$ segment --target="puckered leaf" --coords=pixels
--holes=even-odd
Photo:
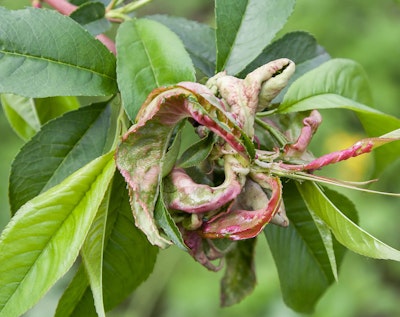
[[[280,103],[289,86],[298,78],[309,71],[330,59],[329,55],[323,48],[319,46],[315,38],[311,35],[305,32],[297,32],[287,33],[281,38],[267,46],[258,57],[247,66],[239,75],[239,77],[244,77],[253,70],[263,65],[268,61],[272,61],[280,58],[285,57],[293,61],[296,65],[296,71],[291,77],[286,87],[280,92],[279,96],[274,99],[274,103]]]
[[[326,223],[339,242],[352,251],[369,257],[381,259],[388,259],[400,261],[400,251],[390,247],[374,237],[355,224],[338,209],[315,183],[308,181],[306,181],[297,186],[310,212],[315,214]]]
[[[0,93],[12,93],[29,97],[68,96],[87,95],[85,96],[112,95],[117,91],[115,69],[115,57],[102,43],[95,39],[77,23],[70,18],[62,15],[52,10],[40,10],[30,8],[13,12],[0,7],[0,41],[2,45],[0,49]]]
[[[174,17],[163,15],[154,15],[147,17],[150,19],[155,20],[163,24],[169,28],[175,33],[177,34],[183,43],[191,58],[195,67],[200,70],[203,74],[209,77],[213,77],[215,70],[216,57],[215,38],[215,32],[209,25],[198,23],[198,22],[179,17]]]
[[[106,229],[104,239],[104,248],[102,272],[104,307],[108,312],[122,301],[137,287],[147,278],[152,271],[156,260],[158,249],[150,244],[143,233],[135,227],[129,203],[129,198],[126,188],[126,184],[120,175],[115,175],[109,201]],[[81,265],[74,278],[59,301],[55,317],[77,316],[96,316],[92,294],[84,267]]]
[[[137,113],[149,93],[156,88],[162,86],[172,85],[182,81],[195,81],[195,71],[191,60],[182,43],[176,34],[163,25],[155,21],[146,19],[126,21],[119,27],[116,40],[117,50],[117,63],[118,85],[120,90],[123,103],[127,113],[131,120],[134,120]]]
[[[257,181],[257,183],[247,179],[247,181],[241,194],[236,200],[230,211],[226,213],[221,213],[204,224],[202,228],[202,235],[208,238],[220,238],[225,237],[232,240],[239,240],[252,238],[256,237],[271,220],[278,210],[282,199],[282,190],[279,178],[275,177],[270,177],[263,174],[252,175]],[[271,197],[267,198],[262,188],[271,190]]]
[[[366,106],[372,104],[372,99],[367,79],[362,67],[353,61],[342,59],[334,59],[327,62],[302,76],[291,85],[278,109],[278,113],[285,113],[321,109],[339,108],[348,109],[356,112],[368,135],[373,136],[378,136],[393,130],[400,128],[400,119],[394,117],[383,113],[373,108]],[[379,174],[387,165],[399,158],[398,154],[400,151],[400,144],[398,143],[377,150],[374,154],[376,162],[375,171],[375,175]]]
[[[284,183],[283,196],[287,216],[290,221],[290,225],[285,228],[270,225],[264,229],[279,275],[283,297],[286,304],[293,309],[300,312],[312,312],[318,300],[334,280],[331,262],[326,249],[327,245],[325,244],[315,223],[296,188],[292,182]]]
[[[56,97],[38,98],[34,99],[11,94],[1,94],[0,100],[8,120],[14,130],[22,139],[27,140],[39,131],[40,127],[48,121],[60,116],[64,113],[79,108],[79,103],[76,97]]]
[[[105,152],[107,139],[109,133],[111,110],[106,102],[85,107],[69,113],[48,123],[27,143],[23,146],[12,164],[9,194],[12,214],[26,202],[42,192],[59,183],[70,174]]]
[[[233,2],[228,0],[217,0],[215,4],[216,18],[217,71],[227,70],[230,75],[235,75],[245,68],[250,62],[260,54],[264,47],[268,45],[275,35],[283,26],[292,11],[295,1],[293,0],[272,0],[268,1],[260,0],[246,0]]]
[[[0,270],[0,280],[2,281],[0,291],[0,316],[19,316],[37,302],[44,294],[73,264],[83,243],[113,175],[115,169],[113,157],[113,153],[110,152],[85,166],[67,178],[63,182],[31,200],[18,211],[4,230],[0,238],[0,259],[2,264]]]
[[[159,190],[166,151],[173,131],[177,123],[185,118],[190,117],[225,139],[230,145],[245,156],[249,145],[242,142],[244,135],[239,127],[229,118],[213,95],[205,86],[194,83],[182,83],[174,87],[156,89],[146,100],[137,116],[137,122],[125,135],[117,150],[116,158],[118,167],[128,183],[131,191],[131,202],[137,226],[145,232],[152,243],[164,247],[170,242],[160,236],[154,222],[154,217],[153,213]]]

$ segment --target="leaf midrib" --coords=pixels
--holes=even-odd
[[[70,63],[63,61],[58,60],[43,56],[39,56],[27,54],[23,54],[18,52],[14,52],[5,50],[0,50],[0,54],[15,56],[26,58],[32,60],[37,60],[48,63],[53,64],[55,64],[64,67],[69,67],[74,68],[78,70],[87,72],[92,73],[98,76],[103,77],[114,81],[117,79],[105,73],[102,73],[94,69],[87,67]],[[18,66],[20,67],[24,67],[22,63],[22,66]]]
[[[43,254],[48,248],[50,244],[54,239],[57,235],[65,223],[72,215],[76,209],[86,196],[88,192],[90,192],[94,185],[97,181],[104,173],[105,168],[107,167],[108,163],[105,163],[102,169],[101,173],[97,174],[86,191],[82,194],[80,198],[71,210],[72,210],[60,223],[60,224],[54,232],[45,243],[44,246],[37,255],[34,261],[31,262],[32,264],[26,272],[23,278],[19,281],[17,286],[4,304],[2,308],[0,309],[0,313],[2,313],[9,303],[13,298],[24,282],[35,266],[35,264],[39,261]],[[82,239],[83,244],[84,239]]]

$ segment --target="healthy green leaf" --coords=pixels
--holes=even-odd
[[[116,39],[117,51],[117,63],[118,85],[120,90],[123,103],[127,113],[132,121],[135,117],[140,107],[146,99],[147,95],[154,89],[158,87],[174,84],[183,81],[195,81],[195,71],[191,60],[182,43],[176,34],[163,25],[155,21],[146,19],[134,19],[123,23],[119,28]]]
[[[100,96],[111,95],[116,92],[115,58],[102,43],[95,39],[77,23],[70,18],[62,15],[52,10],[41,10],[29,8],[23,10],[11,11],[0,7],[0,75],[1,79],[0,88],[0,93],[12,93],[29,97],[68,96]]]
[[[38,98],[34,99],[11,94],[2,94],[0,98],[4,111],[10,124],[14,130],[22,139],[27,140],[39,131],[40,127],[48,121],[60,116],[64,113],[79,108],[79,103],[76,97],[58,97]]]
[[[305,181],[297,186],[311,214],[315,214],[326,223],[339,242],[352,251],[369,257],[381,259],[388,259],[400,261],[400,251],[399,251],[388,246],[371,235],[359,227],[343,214],[329,199],[315,183],[309,181]]]
[[[187,248],[184,242],[181,234],[178,228],[174,222],[163,200],[162,189],[162,184],[161,184],[159,196],[155,207],[154,214],[155,221],[158,227],[162,229],[166,235],[176,246],[185,251],[187,251]]]
[[[110,195],[110,189],[105,195],[90,229],[81,250],[82,259],[84,264],[89,281],[95,304],[97,315],[101,317],[105,317],[105,314],[103,302],[103,295],[102,278],[103,260],[104,244],[108,210]]]
[[[114,174],[115,168],[112,151],[88,164],[67,178],[63,182],[31,200],[18,211],[4,230],[0,238],[0,260],[2,264],[0,270],[0,278],[2,282],[0,290],[0,316],[19,316],[37,302],[47,291],[72,265],[76,259],[110,182]]]
[[[305,205],[293,182],[287,182],[283,189],[284,200],[287,216],[290,221],[290,225],[286,228],[270,225],[264,229],[278,272],[284,301],[288,306],[297,311],[305,313],[309,313],[313,311],[316,303],[322,295],[335,279],[332,270],[332,260],[327,256],[332,254],[332,249],[327,251],[320,233]]]
[[[215,65],[216,61],[215,32],[210,26],[179,17],[174,17],[163,15],[152,15],[147,18],[158,21],[166,26],[179,36],[190,56],[195,67],[201,71],[206,77],[213,77],[216,67]]]
[[[25,203],[40,193],[59,183],[69,175],[108,150],[105,146],[110,125],[110,108],[107,103],[99,103],[71,112],[46,124],[29,142],[24,145],[16,157],[11,167],[9,194],[12,214]]]
[[[90,301],[91,297],[91,305],[87,305],[87,311],[83,314],[79,315],[87,317],[92,316],[96,316],[96,312],[94,306],[94,301],[91,292],[88,292],[89,288],[89,283],[86,271],[84,265],[81,263],[75,275],[69,285],[68,285],[58,303],[54,317],[62,317],[79,316],[74,312],[79,311],[78,304],[82,302]],[[90,297],[87,299],[85,298]]]
[[[215,8],[216,22],[217,72],[225,69],[231,75],[235,75],[241,71],[255,58],[260,54],[264,47],[268,45],[277,33],[283,26],[293,9],[295,0],[272,0],[268,1],[260,0],[245,0],[232,2],[228,0],[216,0]]]
[[[183,153],[179,159],[178,164],[179,167],[185,168],[197,166],[206,159],[209,155],[216,141],[217,137],[214,133],[209,133],[209,134],[191,146]]]
[[[90,1],[85,3],[81,5],[74,11],[70,15],[70,17],[80,24],[86,29],[94,36],[103,33],[108,30],[111,26],[111,24],[108,20],[104,18],[106,12],[105,7],[103,3],[99,2]]]
[[[254,258],[255,254],[254,252],[256,241],[255,239],[249,239],[243,240],[237,242],[235,249],[230,252],[226,255],[226,270],[224,276],[221,281],[221,306],[228,306],[233,305],[239,302],[245,297],[249,295],[254,289],[256,284],[256,278],[254,266]]]
[[[119,174],[115,175],[109,202],[107,224],[105,235],[103,266],[103,294],[105,311],[109,311],[123,300],[137,287],[147,278],[152,271],[156,260],[158,249],[150,244],[142,232],[135,227],[129,203],[129,199],[125,182]],[[84,270],[78,270],[77,275],[73,280],[62,297],[58,305],[56,317],[77,316],[75,317],[88,316],[96,316],[95,312],[93,298]]]
[[[400,128],[400,120],[392,116],[383,113],[373,108],[366,106],[366,104],[372,104],[372,99],[367,79],[362,67],[353,61],[342,59],[334,59],[327,62],[302,76],[291,85],[278,109],[278,113],[287,113],[317,109],[341,108],[355,111],[369,136],[378,136],[393,130]],[[398,154],[400,151],[400,144],[396,143],[377,150],[374,154],[375,155],[376,165],[375,175],[379,174],[386,166],[398,158]]]

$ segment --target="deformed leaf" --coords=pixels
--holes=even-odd
[[[176,86],[156,89],[150,95],[142,107],[137,117],[137,121],[124,136],[117,150],[116,156],[117,166],[129,185],[131,196],[131,202],[136,224],[148,237],[152,243],[161,247],[165,247],[171,243],[160,235],[154,221],[153,213],[158,196],[162,173],[166,158],[166,153],[171,137],[176,125],[184,118],[190,117],[225,139],[231,146],[247,157],[247,146],[243,140],[244,134],[234,121],[233,122],[222,109],[217,101],[210,96],[215,97],[205,86],[194,83],[181,83]]]
[[[323,109],[340,108],[355,111],[359,118],[365,130],[369,136],[378,136],[393,130],[400,128],[400,119],[394,117],[367,106],[372,104],[372,99],[366,75],[360,65],[352,61],[344,59],[334,59],[325,63],[302,76],[293,83],[288,90],[278,110],[279,113],[288,113],[318,109]],[[399,157],[400,147],[400,142],[377,150],[374,154],[376,163],[375,175],[379,174],[383,169]]]
[[[67,178],[63,182],[31,200],[20,208],[4,230],[0,238],[0,260],[2,264],[0,268],[0,279],[2,283],[0,290],[0,316],[19,316],[36,303],[47,291],[72,265],[76,259],[109,184],[114,174],[115,167],[112,152],[111,152],[91,162]]]
[[[216,15],[216,35],[217,57],[217,72],[225,70],[231,75],[235,75],[244,69],[252,60],[258,56],[261,52],[271,41],[277,32],[281,29],[293,10],[295,0],[272,0],[268,1],[260,0],[251,0],[237,1],[233,4],[228,0],[217,0],[215,5]]]
[[[107,103],[99,103],[68,113],[46,124],[29,142],[24,145],[12,163],[9,194],[12,214],[25,203],[40,193],[59,183],[69,175],[100,155],[109,150],[105,148],[110,125],[110,108]]]
[[[118,85],[120,90],[123,103],[127,113],[131,120],[134,120],[139,109],[150,92],[157,87],[171,85],[183,81],[195,81],[195,71],[191,60],[178,36],[165,26],[155,21],[146,19],[135,19],[125,22],[119,27],[116,40],[117,52],[117,63]]]
[[[29,97],[68,96],[105,96],[114,94],[117,90],[115,70],[115,57],[103,44],[94,38],[77,23],[70,18],[62,15],[53,10],[37,9],[28,8],[23,10],[11,11],[0,7],[0,41],[2,45],[0,49],[0,75],[1,79],[0,88],[0,93],[12,93]]]
[[[389,259],[397,261],[400,261],[400,251],[397,250],[385,244],[374,237],[355,224],[338,209],[315,183],[308,181],[305,181],[297,186],[311,214],[314,213],[326,223],[339,242],[352,251],[360,254],[366,256],[379,259]]]

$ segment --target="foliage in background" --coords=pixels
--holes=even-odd
[[[114,127],[109,123],[110,125],[110,129],[106,123],[105,128],[105,130],[102,130],[109,136],[110,140],[108,142],[107,140],[103,138],[104,144],[105,144],[103,148],[104,149],[108,148],[114,144],[115,133],[117,135],[120,128],[121,127]],[[77,153],[79,153],[79,149],[83,148],[85,149],[89,148],[86,146],[85,148],[85,142],[77,142],[73,140],[70,139],[66,141],[56,141],[53,143],[63,145],[67,145],[71,148],[66,150],[69,154],[70,149],[72,149]],[[73,171],[79,168],[80,163],[83,167],[85,161],[83,161],[80,159],[76,160],[74,156],[70,156],[73,158],[71,162],[65,165],[66,169],[64,170],[67,172],[61,172],[61,180],[63,177],[62,175],[67,175]],[[38,148],[37,146],[36,149],[34,145],[29,143],[30,146],[34,149],[35,149],[32,153],[36,153],[36,151],[44,149],[43,148],[40,144],[41,139],[42,140],[46,140],[46,136],[45,138],[42,134],[36,136],[36,141],[34,141],[38,144]],[[119,116],[118,115],[119,111],[115,109],[119,106],[115,106],[115,102],[114,104],[114,108],[111,104],[111,106],[107,106],[107,109],[111,109],[112,110],[107,110],[110,114],[108,114],[109,117],[114,119]],[[91,144],[96,144],[99,148],[100,152],[99,153],[101,152],[101,145],[97,144],[99,143],[90,139],[92,138],[88,138],[89,141],[94,143],[88,143]],[[22,182],[25,176],[25,173],[21,171],[22,172],[20,177],[16,178],[17,182],[18,180]],[[68,128],[68,122],[73,122],[66,118],[68,116],[65,116],[65,123]],[[21,158],[21,165],[24,165],[26,158],[24,159],[22,155]],[[43,191],[46,189],[51,187],[53,185],[45,185],[41,188],[44,188]],[[95,275],[91,275],[94,276],[94,280],[92,280],[92,289],[96,283],[95,279]],[[25,124],[15,124],[21,128],[24,127],[25,129]],[[90,154],[95,156],[93,157],[97,157],[99,155],[94,152],[93,152]],[[203,69],[202,73],[207,75],[207,69]],[[124,79],[119,85],[122,87],[123,85],[122,83],[126,84]],[[81,116],[81,113],[77,112],[76,116],[77,118]],[[155,82],[154,87],[158,86],[160,84]],[[172,79],[172,82],[180,80],[178,79]],[[189,49],[186,45],[186,50],[187,48],[190,53],[191,51],[189,46]],[[31,155],[25,154],[27,158],[30,158],[30,156]],[[194,62],[197,59],[195,59],[192,54],[192,58]],[[97,107],[100,109],[102,105],[99,104]],[[54,182],[57,183],[57,177],[53,177],[56,181]],[[98,298],[97,298],[97,303],[102,300]],[[167,24],[173,31],[173,26],[171,26]],[[85,234],[85,230],[81,231],[82,234]],[[85,159],[88,159],[88,163],[91,159],[85,157]],[[86,156],[86,152],[81,154],[82,155]],[[13,120],[12,122],[16,123],[18,121]],[[208,59],[208,62],[212,62],[212,60]],[[140,101],[136,102],[140,105],[141,103]],[[88,270],[88,272],[89,277],[91,273]],[[208,73],[209,77],[213,74]],[[56,156],[53,154],[51,154],[51,157]],[[38,183],[43,184],[42,180]],[[170,61],[167,61],[166,64],[170,63]],[[304,110],[307,108],[302,108],[300,109]],[[113,121],[111,118],[110,122],[112,123]],[[123,88],[120,88],[122,93]],[[108,112],[104,111],[105,115]],[[79,162],[78,167],[76,167],[78,162]],[[45,127],[44,126],[43,131],[45,131]],[[78,156],[75,157],[82,157],[77,154]],[[98,292],[97,296],[101,296],[99,294]],[[170,80],[166,80],[167,83]],[[143,94],[147,96],[147,93]],[[132,118],[135,115],[131,115]],[[57,166],[57,163],[55,163],[55,166]],[[33,194],[29,195],[33,195],[31,198],[35,195]],[[27,200],[25,199],[21,199],[25,201]],[[83,259],[85,259],[85,256],[83,256]],[[299,276],[303,276],[300,273]],[[148,88],[150,92],[151,89]],[[30,121],[29,123],[30,123],[34,121]],[[49,131],[51,131],[49,126]],[[86,264],[86,266],[91,264]],[[218,44],[217,42],[217,46],[218,48]],[[37,91],[35,91],[36,95]],[[129,114],[129,110],[127,110],[128,112]],[[114,117],[112,116],[114,113]],[[122,125],[123,127],[123,123],[121,123]],[[107,129],[109,129],[108,131],[107,133]],[[30,152],[26,152],[24,153],[28,153]],[[293,197],[296,195],[292,195]],[[104,279],[104,275],[103,273],[103,277]],[[106,277],[105,282],[107,279]],[[144,24],[144,23],[145,22],[141,23]],[[196,52],[196,51],[197,50],[193,51]],[[396,123],[393,124],[396,125]],[[93,126],[96,127],[96,125]],[[68,160],[65,161],[68,162]],[[43,182],[46,183],[46,182],[47,181]],[[100,212],[99,215],[101,215]],[[50,15],[49,18],[50,20]],[[81,64],[80,67],[82,66]],[[9,92],[11,91],[6,91]],[[71,115],[72,117],[72,112]],[[51,169],[50,172],[51,174]],[[104,215],[103,218],[104,220]]]

